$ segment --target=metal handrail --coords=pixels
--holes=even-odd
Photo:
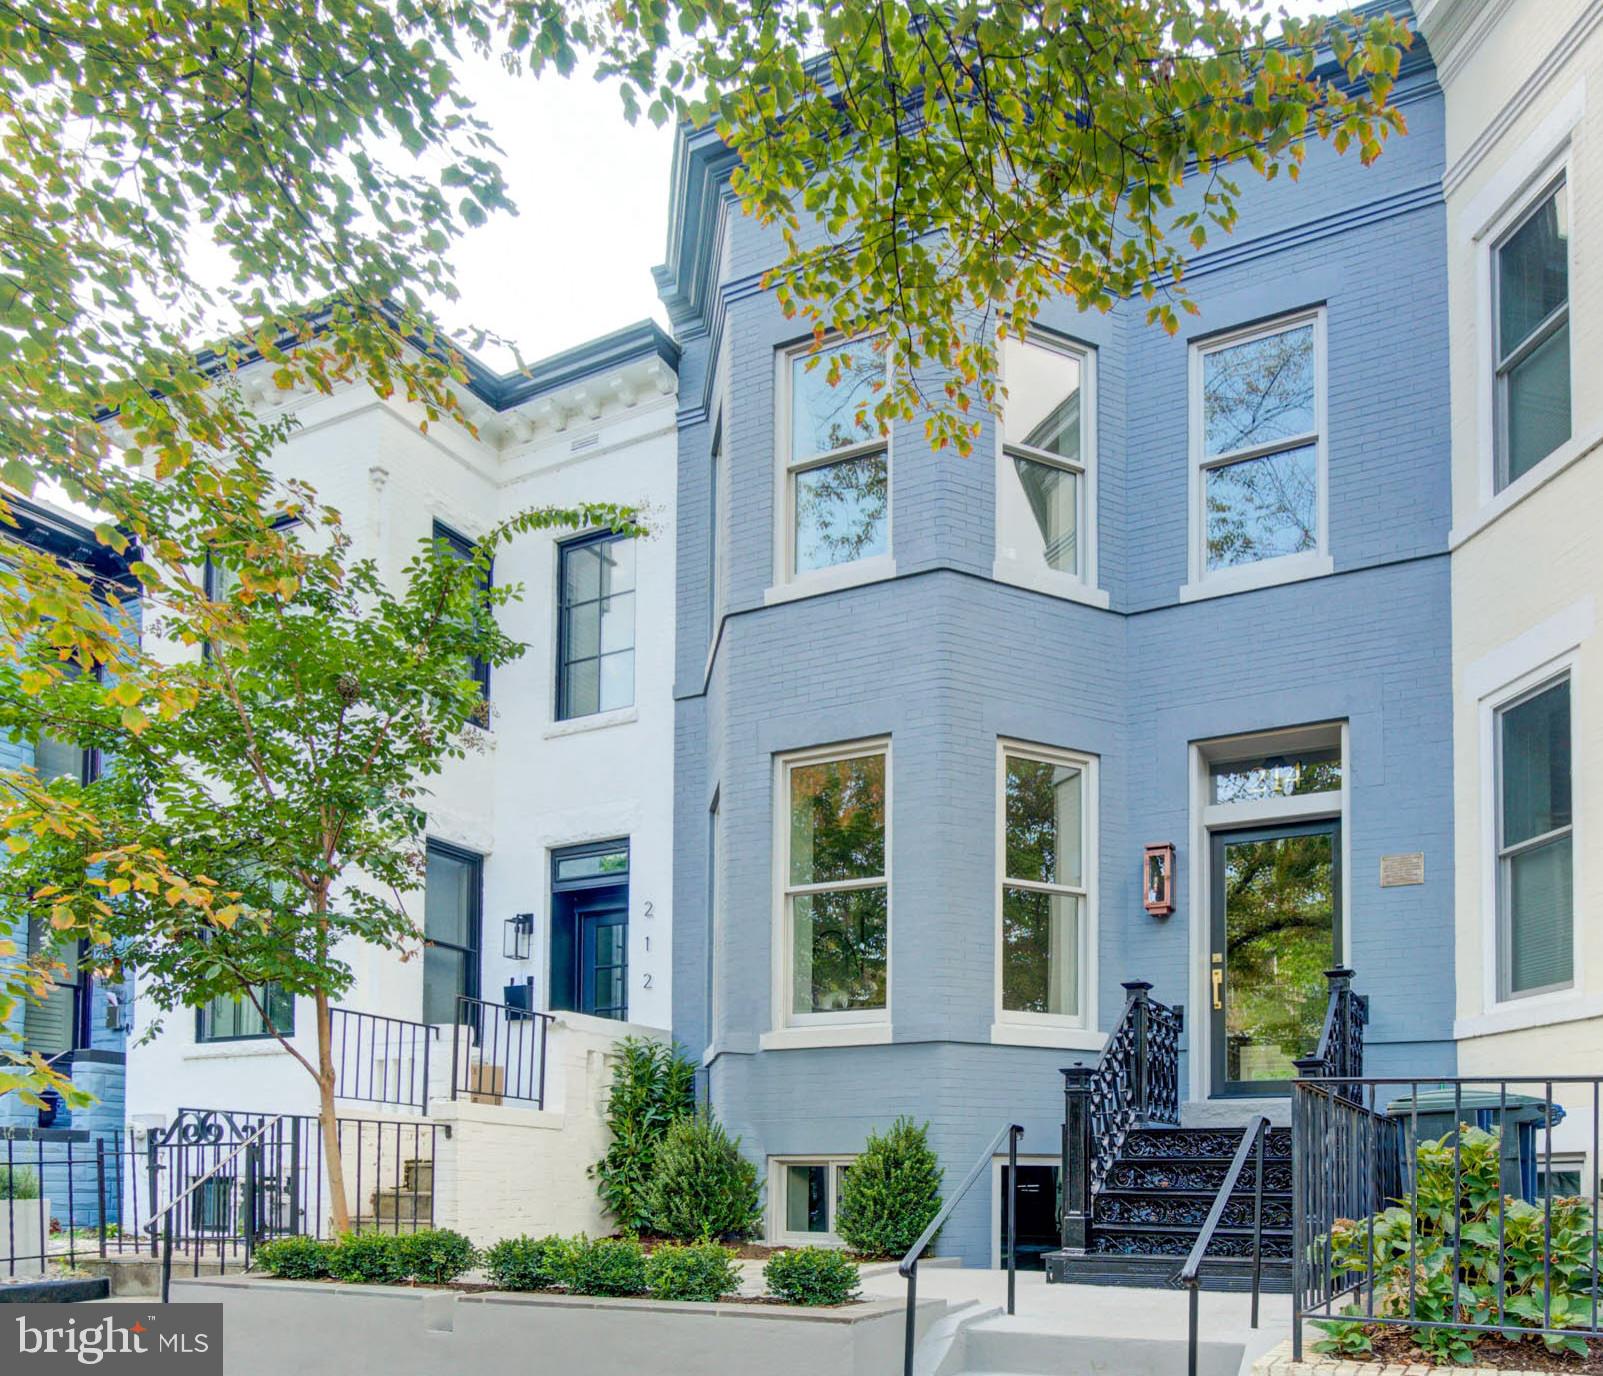
[[[227,1166],[254,1145],[271,1130],[282,1124],[289,1114],[280,1114],[262,1124],[248,1135],[226,1156],[220,1159],[208,1170],[196,1178],[181,1192],[160,1209],[154,1211],[146,1227],[153,1240],[159,1223],[162,1228],[163,1244],[161,1299],[163,1303],[169,1302],[172,1250],[172,1212],[209,1180],[214,1178]],[[246,1243],[248,1259],[251,1238],[247,1235]]]
[[[1254,1189],[1253,1260],[1251,1296],[1251,1327],[1257,1329],[1259,1321],[1262,1257],[1262,1223],[1265,1158],[1265,1139],[1270,1125],[1267,1117],[1259,1113],[1243,1130],[1242,1138],[1198,1236],[1175,1282],[1188,1288],[1189,1331],[1188,1376],[1196,1376],[1198,1366],[1200,1291],[1200,1274],[1209,1245],[1238,1182],[1248,1156],[1256,1147],[1256,1161]]]
[[[1007,1311],[1010,1316],[1015,1313],[1016,1257],[1016,1208],[1018,1143],[1025,1130],[1020,1124],[1008,1124],[996,1134],[964,1179],[899,1263],[898,1272],[908,1282],[904,1346],[904,1376],[912,1376],[914,1355],[917,1269],[919,1259],[960,1201],[991,1162],[1005,1137],[1008,1141],[1009,1180],[1006,1239],[1008,1282]]]

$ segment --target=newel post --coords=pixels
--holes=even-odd
[[[1061,1243],[1065,1251],[1083,1252],[1087,1249],[1091,1206],[1092,1138],[1090,1108],[1091,1082],[1094,1071],[1092,1067],[1074,1066],[1061,1069],[1065,1082],[1065,1110],[1063,1130],[1061,1179],[1062,1185]]]
[[[1151,982],[1137,980],[1122,983],[1133,1015],[1134,1060],[1131,1085],[1132,1103],[1137,1122],[1144,1123],[1148,1120],[1149,1098],[1149,1081],[1148,1048]]]

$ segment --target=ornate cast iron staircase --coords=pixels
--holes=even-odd
[[[1184,1009],[1152,1000],[1148,982],[1127,982],[1125,1010],[1094,1067],[1066,1067],[1063,1157],[1062,1248],[1045,1256],[1048,1281],[1157,1287],[1173,1285],[1227,1178],[1244,1129],[1181,1126],[1179,1094],[1179,1043]],[[1206,1247],[1210,1288],[1246,1289],[1252,1278],[1259,1159],[1263,1170],[1261,1241],[1265,1288],[1289,1290],[1292,1228],[1292,1148],[1290,1128],[1278,1127],[1264,1133],[1261,1158],[1245,1163]],[[1330,988],[1317,1052],[1296,1062],[1300,1077],[1362,1075],[1362,1037],[1368,1014],[1367,999],[1353,992],[1351,969],[1327,971]]]

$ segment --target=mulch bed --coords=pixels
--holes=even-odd
[[[1603,1376],[1603,1343],[1590,1343],[1591,1352],[1584,1357],[1568,1352],[1552,1353],[1539,1338],[1515,1342],[1494,1334],[1485,1334],[1473,1349],[1473,1365],[1516,1371],[1551,1371],[1569,1376]],[[1406,1329],[1390,1325],[1372,1324],[1365,1328],[1373,1343],[1372,1354],[1331,1354],[1339,1360],[1393,1364],[1435,1366],[1444,1370],[1464,1370],[1451,1362],[1436,1363],[1431,1356],[1413,1342]]]

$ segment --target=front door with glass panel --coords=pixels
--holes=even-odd
[[[1326,970],[1340,961],[1340,824],[1326,821],[1276,828],[1215,833],[1211,838],[1212,936],[1209,973],[1214,1094],[1241,1095],[1283,1093],[1295,1074],[1294,1061],[1315,1051],[1327,1002]]]
[[[580,1013],[623,1020],[627,1015],[627,905],[614,902],[601,902],[591,905],[578,905],[576,916],[580,939]]]

